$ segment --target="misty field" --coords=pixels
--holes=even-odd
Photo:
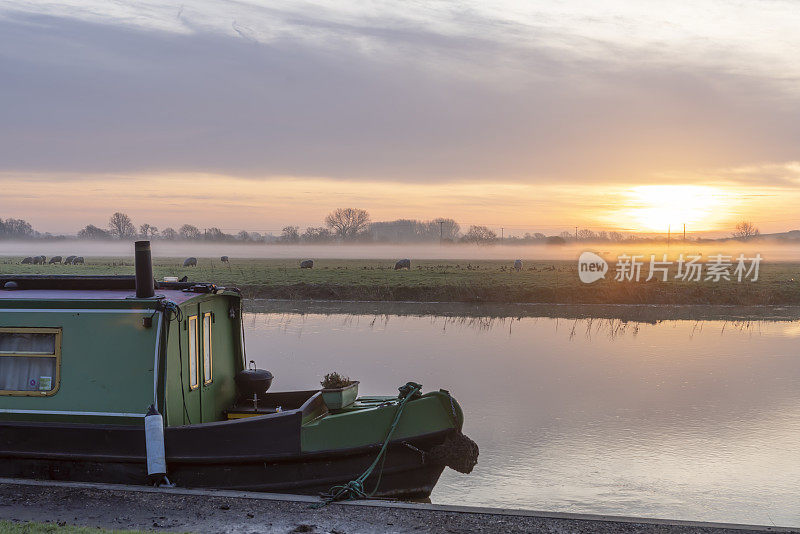
[[[413,261],[411,270],[395,270],[393,260],[316,260],[313,269],[300,269],[297,259],[232,259],[228,265],[215,258],[198,258],[198,267],[182,267],[182,258],[155,258],[154,263],[155,276],[159,280],[166,276],[189,277],[189,281],[212,282],[218,285],[239,287],[248,298],[472,302],[524,302],[569,303],[789,305],[800,304],[800,262],[762,263],[757,281],[684,282],[674,280],[674,267],[667,281],[618,282],[614,280],[614,264],[604,279],[586,285],[579,280],[576,261],[525,261],[522,271],[516,272],[511,261],[489,260],[439,260]],[[85,265],[22,265],[19,256],[0,259],[0,274],[43,274],[129,275],[134,273],[132,258],[88,257]],[[644,266],[642,280],[648,275]]]

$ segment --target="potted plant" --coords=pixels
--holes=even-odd
[[[353,404],[357,396],[359,381],[355,381],[334,371],[325,375],[324,379],[321,381],[323,398],[329,409],[339,409]]]

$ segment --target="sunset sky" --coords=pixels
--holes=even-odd
[[[104,227],[112,211],[125,210],[137,224],[147,222],[162,227],[186,224],[279,233],[283,225],[318,226],[333,207],[367,208],[373,219],[453,217],[461,223],[506,227],[506,235],[528,231],[555,233],[576,227],[662,233],[686,223],[689,231],[729,232],[737,220],[750,219],[766,232],[800,228],[800,7],[796,1],[543,1],[317,2],[287,1],[253,2],[81,1],[35,2],[0,0],[0,217],[27,218],[40,232],[73,233],[88,223]]]

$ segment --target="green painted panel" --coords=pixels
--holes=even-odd
[[[176,320],[171,321],[167,349],[166,410],[166,425],[171,426],[216,421],[224,419],[224,412],[235,403],[236,392],[234,376],[242,368],[240,352],[239,317],[239,299],[237,295],[206,295],[182,306],[183,320],[180,325]],[[197,316],[197,358],[198,386],[195,390],[190,388],[189,341],[188,321],[191,316]],[[206,312],[212,314],[211,331],[212,363],[211,382],[206,385],[203,347],[204,341],[203,316]],[[235,318],[230,317],[231,306],[236,310]]]
[[[356,447],[383,442],[394,418],[397,406],[374,406],[359,408],[357,404],[355,409],[332,414],[303,426],[301,433],[301,451],[312,452],[343,448]],[[430,433],[455,427],[448,397],[440,392],[432,392],[407,404],[392,439],[400,439]],[[458,417],[460,418],[460,409],[456,403]]]
[[[155,348],[157,320],[149,328],[142,325],[142,319],[153,314],[152,310],[109,309],[80,311],[51,309],[5,312],[0,315],[0,326],[13,327],[53,327],[62,329],[61,374],[58,392],[50,397],[0,396],[0,410],[29,410],[37,412],[75,412],[144,414],[153,401]],[[51,420],[64,418],[48,414],[30,414],[30,419]],[[0,418],[20,417],[0,412]]]

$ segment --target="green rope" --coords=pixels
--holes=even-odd
[[[395,416],[377,456],[370,466],[358,477],[343,485],[337,485],[332,487],[327,494],[323,494],[323,506],[332,502],[348,500],[365,499],[371,497],[377,491],[379,483],[375,487],[372,492],[368,493],[363,486],[366,480],[373,472],[380,462],[381,464],[380,472],[382,476],[383,466],[381,461],[385,456],[390,439],[397,427],[405,406],[409,401],[419,397],[422,385],[414,382],[409,382],[399,388],[398,400],[400,401]]]

